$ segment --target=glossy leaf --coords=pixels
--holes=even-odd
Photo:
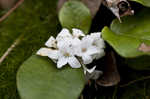
[[[107,27],[106,27],[101,31],[103,32],[102,35],[105,40],[117,51],[117,53],[124,57],[129,58],[133,58],[139,56],[146,55],[150,55],[150,52],[143,52],[139,50],[140,45],[143,43],[150,45],[150,28],[149,30],[150,24],[150,12],[149,14],[150,9],[146,9],[137,14],[136,15],[123,18],[123,23],[121,23],[117,20],[114,20],[112,24],[111,25],[111,30]]]
[[[59,13],[59,19],[62,26],[62,27],[67,28],[71,30],[73,28],[77,28],[82,30],[86,33],[88,33],[91,25],[92,19],[89,9],[81,2],[80,1],[76,1],[72,0],[74,1],[69,1],[64,4]]]
[[[130,1],[135,1],[145,6],[150,7],[150,1],[148,0],[132,0]]]
[[[18,89],[22,98],[23,99],[48,99],[52,98],[59,99],[77,99],[79,96],[83,88],[85,83],[84,76],[82,69],[71,69],[69,66],[61,69],[57,69],[56,66],[57,65],[50,60],[49,59],[37,56],[33,56],[27,60],[21,67],[19,70],[17,77],[17,81]]]

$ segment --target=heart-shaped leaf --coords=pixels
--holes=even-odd
[[[72,0],[73,1],[69,1],[64,4],[59,13],[59,19],[62,26],[62,27],[67,28],[71,30],[73,28],[77,28],[82,30],[86,33],[88,33],[89,30],[91,25],[92,19],[89,9],[81,2],[80,1],[76,1]]]
[[[150,52],[146,52],[139,50],[141,44],[145,43],[146,45],[150,45],[150,28],[149,30],[150,24],[150,12],[149,14],[150,9],[146,9],[137,14],[136,15],[123,18],[123,23],[121,23],[117,20],[114,20],[112,24],[111,25],[111,30],[107,27],[106,27],[101,31],[103,32],[102,35],[105,40],[117,51],[117,53],[124,57],[129,58],[133,58],[139,56],[146,55],[150,55]]]
[[[85,82],[84,75],[82,69],[72,69],[68,67],[66,67],[62,69],[57,69],[55,64],[50,60],[49,59],[37,56],[33,56],[27,60],[21,67],[18,72],[17,79],[18,91],[19,89],[20,94],[22,99],[54,99],[77,99],[79,96],[84,86]]]

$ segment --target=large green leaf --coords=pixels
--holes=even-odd
[[[145,6],[150,7],[150,1],[148,0],[132,0],[130,1],[135,1]]]
[[[71,30],[73,28],[78,28],[82,30],[86,33],[88,33],[91,25],[92,19],[90,12],[90,11],[82,2],[78,1],[71,0],[73,1],[69,1],[64,4],[59,13],[59,19],[62,26],[62,27],[67,28]]]
[[[150,9],[146,9],[133,16],[126,17],[122,19],[123,23],[121,23],[117,20],[114,20],[112,24],[111,25],[111,30],[107,27],[106,27],[101,31],[103,32],[102,35],[105,40],[117,51],[117,53],[124,57],[129,58],[133,58],[139,56],[146,55],[150,55],[150,52],[143,52],[138,50],[141,44],[144,43],[148,45],[150,45],[150,13],[149,14]]]
[[[54,63],[50,60],[49,59],[37,56],[33,56],[27,60],[21,67],[19,70],[17,77],[17,83],[20,94],[22,98],[23,99],[77,99],[79,96],[83,88],[85,83],[84,76],[82,69],[72,69],[68,67],[62,69],[58,69],[56,68],[56,64]]]

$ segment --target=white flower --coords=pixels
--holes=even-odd
[[[93,33],[89,36],[93,39],[93,46],[96,46],[97,50],[98,48],[99,53],[97,53],[94,55],[93,56],[94,59],[98,59],[104,56],[105,54],[104,50],[105,46],[104,40],[101,38],[101,33],[99,32],[97,33]]]
[[[73,38],[71,34],[68,29],[64,28],[65,29],[61,29],[63,30],[58,34],[56,38],[57,42],[62,41],[69,38]]]
[[[72,30],[73,34],[72,32],[74,38],[75,36],[77,38],[85,36],[85,35],[81,30],[74,28]]]
[[[54,50],[50,48],[42,48],[38,50],[36,54],[42,56],[47,56],[53,60],[57,60],[58,58],[58,50]]]
[[[58,35],[56,38],[57,41],[59,41],[70,38],[78,38],[82,36],[82,37],[86,35],[80,30],[75,28],[72,29],[72,35],[68,29],[65,28],[63,29],[62,30]]]
[[[104,41],[101,37],[101,33],[99,32],[95,33],[91,33],[90,37],[93,39],[93,45],[94,45],[99,49],[101,49],[105,47],[105,45]]]
[[[59,52],[58,57],[57,67],[60,68],[67,64],[67,63],[73,68],[80,68],[81,66],[80,62],[78,60],[75,56],[75,51],[74,50],[73,43],[71,43],[75,41],[72,39],[71,39],[69,40],[66,41],[66,40],[58,44],[58,48]]]
[[[99,52],[97,48],[96,47],[92,45],[93,41],[93,40],[90,36],[86,35],[88,36],[83,37],[80,44],[79,45],[76,49],[76,52],[77,56],[82,57],[83,62],[84,64],[88,64],[92,62],[93,60],[92,55],[97,54]]]
[[[56,61],[58,58],[58,50],[54,49],[51,48],[57,48],[56,39],[55,38],[51,36],[45,44],[47,47],[50,47],[48,48],[42,48],[38,50],[36,54],[42,56],[47,56],[53,60],[54,61]]]
[[[52,35],[45,44],[47,47],[57,48],[57,41],[56,40]]]
[[[41,48],[38,52],[37,50],[37,55],[44,56],[46,56],[53,60],[53,61],[57,63],[57,68],[61,68],[67,64],[68,64],[73,68],[80,68],[82,64],[82,68],[83,67],[85,72],[91,73],[95,71],[96,66],[91,69],[88,69],[84,66],[83,65],[91,63],[94,60],[92,59],[97,59],[101,57],[105,54],[104,49],[105,44],[104,43],[103,39],[101,39],[100,34],[101,33],[94,33],[90,35],[86,35],[85,37],[84,33],[81,30],[77,29],[72,29],[72,35],[69,31],[69,30],[64,28],[58,35],[56,38],[56,40],[54,37],[50,37],[46,43],[44,44],[48,47],[46,48]],[[79,59],[83,59],[79,61]],[[80,38],[81,36],[82,38],[82,39]]]

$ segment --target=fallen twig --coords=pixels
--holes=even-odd
[[[20,42],[23,37],[23,35],[20,35],[14,42],[7,50],[0,59],[0,64],[3,62],[10,53]]]
[[[9,11],[0,18],[0,22],[1,22],[7,18],[12,12],[22,4],[24,0],[19,0]]]

